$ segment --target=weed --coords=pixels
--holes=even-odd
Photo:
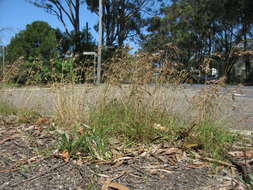
[[[94,126],[100,128],[106,128],[110,130],[110,135],[113,136],[123,137],[127,141],[133,141],[139,143],[147,143],[152,142],[153,139],[156,139],[159,134],[159,130],[153,128],[154,124],[158,123],[164,126],[168,127],[168,132],[170,127],[173,127],[173,118],[170,119],[169,115],[167,113],[157,110],[152,110],[149,108],[141,107],[141,104],[137,107],[131,103],[125,104],[121,102],[115,101],[113,102],[109,102],[102,108],[104,109],[96,110],[91,114],[90,119],[90,126]]]
[[[35,111],[32,111],[24,109],[19,109],[17,113],[18,118],[18,122],[21,123],[36,123],[34,122],[39,121],[37,120],[43,116],[39,113]]]
[[[196,142],[203,147],[204,152],[205,152],[210,155],[209,156],[219,159],[224,159],[224,155],[228,152],[227,151],[236,140],[236,135],[233,134],[228,130],[224,128],[220,124],[212,122],[206,121],[208,122],[204,122],[194,129],[194,137]]]
[[[190,109],[198,111],[195,120],[197,120],[200,122],[209,120],[210,122],[221,119],[220,115],[222,115],[221,107],[225,104],[227,100],[224,95],[222,95],[221,91],[217,85],[210,85],[205,87],[192,98],[191,106],[192,105]]]
[[[0,114],[5,115],[16,115],[18,111],[18,109],[13,106],[11,106],[8,104],[1,102],[0,103]]]
[[[167,142],[178,145],[195,144],[194,149],[209,157],[220,159],[224,159],[224,155],[232,144],[237,140],[235,136],[227,130],[223,128],[220,115],[221,111],[221,107],[225,100],[220,91],[218,85],[211,85],[204,88],[192,98],[187,106],[191,109],[186,110],[184,102],[186,98],[176,85],[188,79],[189,75],[186,70],[178,70],[173,62],[167,61],[159,64],[159,57],[142,54],[138,56],[126,55],[121,55],[113,59],[106,71],[104,77],[105,85],[102,85],[97,88],[98,97],[93,91],[91,102],[95,99],[93,107],[89,107],[84,103],[89,93],[78,91],[73,85],[56,87],[55,96],[55,118],[57,125],[63,126],[64,132],[60,137],[59,146],[60,151],[67,151],[71,157],[75,157],[78,155],[86,156],[88,155],[100,160],[110,159],[114,156],[113,151],[117,145],[118,150],[122,152],[124,147],[130,147],[136,145],[149,145],[155,143]],[[19,115],[19,122],[29,122],[41,116],[34,112],[28,112],[24,110],[15,110],[4,108],[5,112]],[[60,78],[55,81],[64,81],[63,71],[60,75],[50,77],[55,78]],[[38,149],[37,152],[46,155],[50,154],[50,150],[42,150]],[[73,83],[76,79],[70,74],[69,78]],[[88,189],[93,189],[92,184]],[[157,67],[153,65],[161,64]],[[33,77],[37,77],[36,72]]]
[[[61,140],[60,143],[60,149],[62,150],[66,150],[68,151],[70,155],[74,156],[75,155],[79,152],[80,153],[89,154],[93,156],[98,159],[102,160],[107,159],[111,157],[111,155],[108,149],[108,138],[107,131],[104,129],[93,128],[91,129],[86,129],[84,133],[82,134],[78,134],[77,132],[73,133],[73,131],[70,135],[67,133],[62,134]]]
[[[252,189],[253,187],[253,173],[251,174],[249,174],[249,183]]]
[[[130,55],[124,55],[123,51],[120,55],[115,57],[107,69],[105,75],[105,84],[102,92],[99,86],[97,89],[99,93],[93,106],[89,108],[85,107],[83,102],[87,95],[78,93],[72,88],[66,89],[62,89],[57,92],[56,111],[56,117],[62,126],[67,126],[66,133],[62,136],[60,146],[62,150],[67,150],[72,156],[79,152],[92,155],[97,158],[102,159],[110,158],[110,150],[114,145],[110,142],[110,138],[115,138],[123,145],[129,145],[158,143],[162,141],[169,141],[174,143],[191,141],[189,142],[196,145],[210,156],[218,158],[222,158],[227,149],[235,140],[234,136],[218,124],[223,118],[218,114],[222,103],[224,103],[224,98],[221,94],[217,85],[212,85],[205,88],[195,95],[188,104],[189,110],[185,108],[185,97],[177,86],[168,84],[169,82],[177,85],[186,74],[185,71],[177,71],[171,62],[164,64],[160,67],[154,67],[154,63],[158,58],[155,56],[148,56],[144,54],[135,57]],[[83,123],[87,123],[89,127],[84,129],[84,134],[79,134],[76,128]]]
[[[55,112],[55,116],[57,121],[66,126],[74,125],[78,123],[83,122],[86,120],[85,109],[82,98],[82,94],[79,94],[75,92],[73,86],[69,88],[64,87],[63,89],[57,89],[56,92]]]

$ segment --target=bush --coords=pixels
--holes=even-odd
[[[34,85],[37,84],[44,84],[56,82],[72,81],[76,78],[73,66],[73,62],[72,59],[53,59],[49,61],[43,61],[38,59],[36,60],[30,61],[26,61],[21,58],[20,58],[12,65],[8,67],[8,70],[6,75],[5,78],[6,81],[11,82],[22,84]]]

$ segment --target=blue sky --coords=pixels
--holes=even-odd
[[[63,31],[65,31],[60,21],[58,21],[56,17],[45,12],[45,10],[38,8],[24,0],[0,0],[0,28],[6,28],[6,30],[1,34],[0,39],[0,45],[7,45],[12,37],[17,33],[25,28],[26,24],[31,24],[32,22],[37,20],[44,21],[48,22],[53,28],[59,28]],[[98,22],[98,17],[94,14],[90,13],[85,7],[82,7],[81,11],[81,27],[85,26],[85,23],[88,21],[90,30],[95,38],[97,38],[97,34],[92,27]],[[71,27],[69,23],[68,26]]]
[[[0,0],[0,28],[6,28],[6,30],[0,34],[0,45],[8,45],[11,39],[14,35],[20,31],[25,29],[26,25],[38,20],[47,22],[54,28],[59,28],[64,31],[62,24],[57,18],[57,17],[49,14],[43,9],[36,7],[25,0]],[[92,13],[83,5],[80,12],[81,30],[85,25],[87,21],[89,24],[90,31],[96,40],[98,36],[94,29],[94,25],[98,23],[98,17],[96,14]],[[138,43],[130,40],[126,41],[135,52],[138,48]],[[71,28],[71,24],[67,23],[70,28]]]

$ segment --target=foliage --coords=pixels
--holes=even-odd
[[[72,81],[74,76],[79,78],[81,83],[86,79],[87,71],[93,62],[93,57],[89,56],[80,55],[73,58],[66,58],[73,56],[73,52],[79,47],[79,52],[88,51],[94,51],[95,44],[87,26],[87,28],[80,32],[80,38],[76,38],[76,34],[74,32],[70,32],[70,36],[65,33],[63,33],[58,29],[56,30],[50,27],[46,22],[36,21],[26,27],[26,29],[17,34],[11,41],[7,48],[8,56],[7,54],[8,62],[6,70],[6,76],[4,76],[4,80],[10,82],[15,82],[23,84],[39,84],[63,80]],[[77,48],[76,41],[78,41],[78,46]]]
[[[90,52],[95,51],[96,47],[92,34],[89,31],[88,25],[87,28],[83,29],[79,34],[79,35],[78,39],[74,31],[69,32],[69,36],[67,33],[62,33],[58,28],[56,31],[56,35],[57,39],[59,42],[58,49],[60,57],[64,57],[67,55],[71,55],[75,51],[81,55],[78,56],[80,56],[78,61],[87,59],[87,57],[88,56],[84,57],[80,54],[84,51]]]
[[[27,1],[40,8],[42,8],[47,12],[57,17],[57,18],[63,25],[66,33],[68,37],[70,37],[73,41],[74,42],[73,53],[80,53],[82,50],[80,46],[81,37],[80,20],[80,10],[83,4],[84,4],[84,0],[72,0],[68,1],[52,0],[27,0]],[[72,25],[73,29],[69,29],[67,25],[68,22]]]
[[[12,64],[8,66],[8,72],[5,77],[5,81],[17,83],[22,84],[34,84],[42,84],[42,83],[46,84],[51,82],[68,81],[70,82],[75,80],[75,76],[76,76],[74,72],[73,61],[72,59],[63,59],[57,58],[59,59],[53,59],[46,61],[38,59],[33,60],[29,61],[25,61],[24,59],[19,59]]]
[[[252,32],[252,12],[248,10],[253,7],[252,1],[248,0],[239,1],[221,0],[223,1],[203,0],[198,1],[186,0],[176,0],[166,6],[162,5],[160,12],[161,16],[156,16],[148,20],[147,21],[149,34],[144,37],[142,44],[143,50],[149,52],[157,52],[160,50],[166,50],[166,44],[171,43],[179,48],[182,52],[181,61],[186,68],[193,66],[198,69],[200,65],[204,64],[205,60],[211,57],[214,60],[209,65],[215,67],[220,71],[220,76],[226,75],[227,76],[230,74],[233,67],[238,61],[238,55],[233,53],[238,50],[238,46],[242,50],[248,50],[250,46],[250,40]],[[219,58],[215,55],[219,54]]]
[[[7,56],[9,62],[12,63],[17,59],[20,57],[24,57],[27,60],[34,60],[35,58],[39,58],[43,60],[49,60],[57,55],[57,41],[56,37],[55,30],[50,27],[46,22],[38,21],[36,21],[31,24],[26,26],[26,29],[18,33],[11,41],[7,48],[8,55]]]
[[[189,139],[186,139],[190,142],[194,142],[197,143],[201,148],[201,145],[204,151],[205,151],[207,155],[211,155],[213,157],[217,159],[224,159],[224,156],[227,152],[231,144],[235,143],[236,142],[236,138],[234,134],[230,133],[227,129],[225,129],[215,122],[205,121],[195,128],[195,129],[192,135]]]
[[[223,159],[228,147],[235,141],[234,135],[217,124],[209,121],[205,121],[197,125],[193,130],[189,132],[188,136],[181,139],[183,133],[191,127],[188,123],[181,122],[179,119],[173,117],[170,112],[168,112],[162,109],[158,110],[144,105],[136,105],[133,103],[121,102],[116,100],[109,102],[97,109],[93,109],[89,112],[90,116],[88,124],[76,129],[82,129],[82,135],[77,132],[72,132],[64,134],[61,139],[61,150],[67,150],[70,154],[74,155],[78,152],[85,154],[90,154],[99,159],[109,159],[111,154],[109,150],[112,150],[114,145],[109,143],[112,141],[117,141],[122,142],[124,146],[143,144],[148,145],[155,142],[157,143],[162,142],[165,140],[177,144],[194,144],[202,150],[209,156],[216,158]]]
[[[60,143],[60,149],[63,150],[67,150],[71,156],[73,155],[75,156],[78,152],[84,154],[90,154],[95,157],[101,160],[108,158],[110,158],[110,154],[108,150],[106,135],[108,135],[105,130],[101,129],[94,128],[92,129],[86,129],[85,133],[83,134],[76,132],[71,133],[71,136],[67,133],[62,134],[61,140]]]
[[[111,47],[115,47],[116,45],[120,48],[122,48],[124,44],[125,40],[136,35],[141,35],[141,29],[144,25],[143,24],[143,12],[147,11],[151,12],[151,6],[153,1],[149,0],[127,0],[129,1],[121,0],[107,0],[103,2],[103,18],[105,37],[105,42],[106,46]],[[98,14],[98,10],[99,2],[98,0],[86,0],[89,9],[93,12]]]
[[[160,78],[158,74],[157,80],[153,80],[153,71],[157,71],[153,64],[156,56],[148,56],[145,54],[140,54],[136,57],[127,55],[126,51],[121,50],[118,57],[114,57],[113,62],[108,69],[106,75],[105,84],[99,92],[99,97],[94,98],[96,103],[91,106],[86,107],[82,102],[76,101],[76,106],[73,100],[79,99],[82,100],[89,95],[78,92],[79,98],[72,94],[78,93],[71,90],[61,94],[63,96],[61,106],[58,106],[57,113],[67,113],[67,117],[57,117],[61,126],[67,131],[69,137],[62,137],[61,147],[74,155],[78,152],[85,154],[90,154],[95,157],[101,159],[105,159],[110,158],[110,151],[114,149],[115,144],[112,142],[119,142],[117,146],[125,147],[143,145],[148,146],[154,143],[167,142],[176,146],[187,147],[187,143],[194,144],[194,148],[211,157],[219,158],[223,159],[224,154],[235,140],[234,135],[228,131],[224,129],[221,122],[224,118],[219,115],[219,101],[225,102],[219,94],[218,89],[215,85],[207,88],[196,95],[192,101],[187,101],[193,106],[186,112],[182,111],[184,104],[180,105],[180,111],[175,111],[176,104],[180,103],[174,99],[175,94],[171,96],[167,95],[178,90],[175,86],[172,90],[163,78],[163,71]],[[181,93],[180,101],[186,97]],[[129,85],[121,83],[129,81]]]

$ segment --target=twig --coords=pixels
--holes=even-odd
[[[23,180],[19,182],[12,185],[10,186],[13,187],[17,186],[19,185],[33,180],[43,176],[51,172],[56,169],[64,166],[68,164],[69,163],[63,163],[61,164],[60,164],[52,168],[51,168],[48,170],[32,177],[25,180]]]
[[[199,153],[193,152],[191,153],[197,158],[201,160],[207,161],[213,163],[219,164],[224,166],[233,167],[234,167],[233,164],[219,160],[214,159],[206,157],[203,157],[198,154]]]
[[[219,164],[222,165],[230,167],[234,167],[232,163],[231,165],[230,163],[219,160],[214,159],[206,157],[200,157],[200,159],[206,161]]]
[[[125,171],[122,171],[119,175],[114,177],[113,179],[112,177],[112,181],[113,181],[120,178],[129,172]]]

